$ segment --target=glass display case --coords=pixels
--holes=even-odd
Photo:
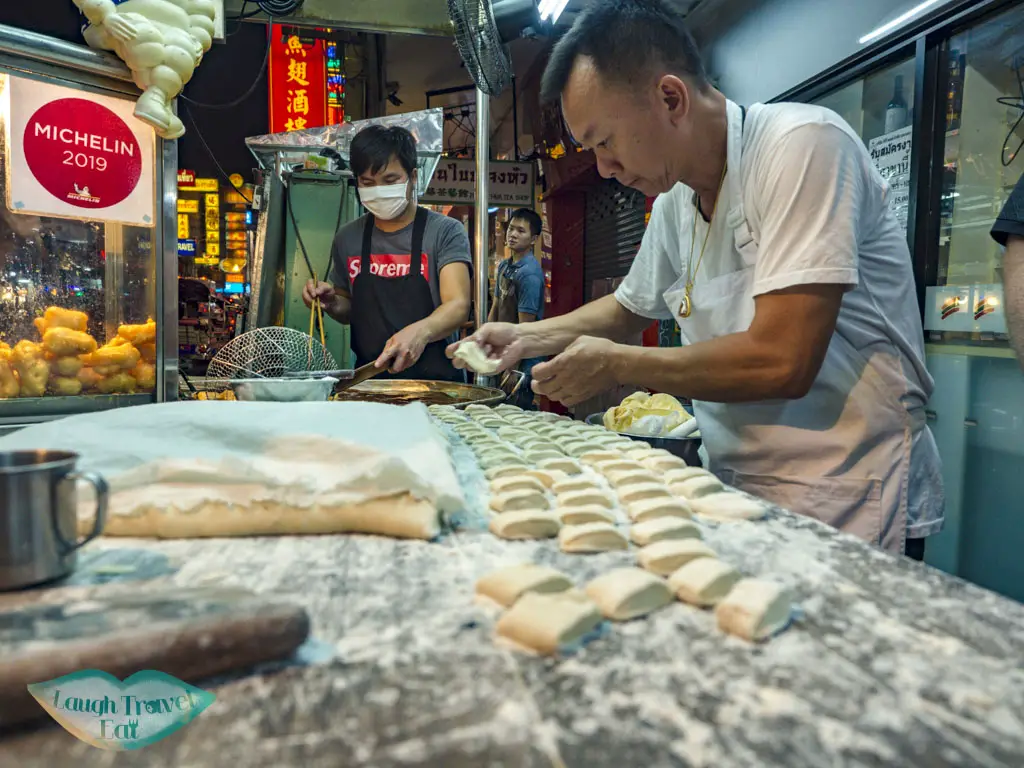
[[[936,384],[928,407],[928,419],[942,458],[946,504],[944,531],[927,539],[925,558],[927,563],[1014,598],[1024,601],[1024,561],[1019,554],[1024,544],[1024,374],[1009,341],[1002,286],[1002,250],[988,234],[1007,197],[1024,172],[1024,5],[1017,3],[960,3],[913,40],[897,39],[890,50],[882,46],[825,79],[811,83],[802,99],[836,110],[858,131],[893,190],[893,203],[907,230],[919,284],[928,368]]]
[[[159,401],[176,388],[176,357],[167,341],[163,315],[170,298],[163,275],[165,186],[164,164],[170,165],[167,148],[148,127],[133,117],[133,86],[119,80],[109,82],[71,67],[41,63],[36,71],[24,66],[26,44],[9,45],[20,31],[0,27],[0,373],[0,431],[69,414]],[[81,56],[105,59],[99,55],[82,48]],[[169,179],[172,214],[175,176]]]

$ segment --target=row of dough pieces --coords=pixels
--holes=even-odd
[[[497,604],[503,611],[495,629],[498,642],[526,652],[550,655],[579,646],[604,620],[625,621],[641,618],[672,603],[675,598],[699,608],[714,608],[718,627],[722,631],[753,642],[767,639],[784,629],[789,624],[793,611],[792,597],[788,590],[770,581],[742,577],[735,569],[715,557],[709,549],[672,572],[667,579],[640,568],[620,568],[602,574],[587,584],[584,591],[577,590],[566,575],[554,569],[534,564],[517,565],[493,572],[478,580],[475,589],[478,599]]]
[[[467,415],[442,411],[434,413],[470,443],[491,482],[491,508],[500,514],[489,525],[493,534],[506,539],[537,539],[559,535],[565,551],[601,551],[627,547],[625,538],[614,526],[617,521],[614,497],[603,489],[598,476],[610,483],[632,522],[640,524],[633,540],[643,544],[647,538],[646,523],[654,536],[667,528],[652,521],[665,517],[689,518],[693,512],[718,519],[759,519],[767,512],[763,504],[729,491],[708,471],[688,466],[674,455],[588,425],[548,426],[549,421],[507,405],[494,410],[479,406]],[[576,461],[560,453],[558,444],[551,440],[553,429],[561,432],[594,434]],[[500,438],[515,441],[527,454],[523,459]],[[542,423],[532,430],[522,429],[515,424],[527,420]],[[583,475],[579,461],[598,473],[594,479]],[[494,424],[497,438],[478,422]],[[538,469],[530,469],[526,459],[536,460]],[[615,441],[626,440],[624,447],[609,441],[609,436]],[[555,511],[548,496],[554,496]]]

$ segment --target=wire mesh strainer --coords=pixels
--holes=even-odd
[[[335,360],[328,350],[317,340],[305,333],[287,327],[267,327],[252,330],[244,333],[227,343],[211,360],[207,372],[207,379],[279,378],[287,374],[332,370],[338,367]]]

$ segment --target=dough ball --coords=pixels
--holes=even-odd
[[[485,375],[492,375],[498,372],[500,368],[500,361],[495,358],[489,358],[483,348],[476,341],[471,340],[462,342],[454,352],[454,358],[464,362],[469,369],[478,374]]]
[[[625,536],[610,523],[595,522],[581,525],[563,527],[559,534],[559,542],[562,552],[578,554],[603,552],[628,549],[628,542]]]
[[[561,522],[557,516],[546,510],[523,510],[504,513],[492,519],[489,525],[490,532],[500,538],[510,540],[531,540],[552,538],[556,536],[561,528]]]
[[[789,624],[792,614],[793,599],[789,591],[777,584],[756,579],[744,579],[739,581],[719,604],[715,611],[718,627],[722,631],[750,641],[764,640],[781,631]]]
[[[552,568],[529,563],[504,568],[491,572],[477,581],[475,588],[477,594],[488,598],[504,607],[509,607],[523,595],[529,592],[547,593],[564,591],[572,588],[572,583],[566,575]]]
[[[644,569],[661,576],[668,576],[686,564],[693,560],[704,557],[714,558],[716,553],[699,539],[678,539],[658,541],[641,549],[638,558],[639,563]]]
[[[673,601],[673,592],[663,579],[638,568],[621,568],[606,573],[592,580],[586,587],[586,593],[595,603],[606,618],[618,621],[626,621],[644,616],[668,605]]]
[[[575,589],[549,594],[526,593],[499,620],[496,629],[497,636],[519,649],[534,653],[549,655],[576,645],[601,624],[602,616],[596,605],[584,594]]]
[[[678,597],[686,603],[700,607],[710,607],[718,604],[741,578],[741,574],[736,569],[720,560],[703,556],[694,560],[681,567],[669,577],[669,585]]]

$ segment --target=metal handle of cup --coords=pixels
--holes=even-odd
[[[84,481],[93,486],[96,496],[96,505],[93,528],[89,534],[82,540],[73,544],[64,542],[68,548],[67,555],[80,548],[94,539],[101,534],[105,526],[107,512],[109,488],[107,483],[101,475],[91,472],[76,472],[68,475],[64,481],[71,482]]]

